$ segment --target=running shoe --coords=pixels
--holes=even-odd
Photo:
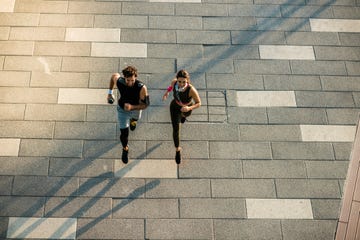
[[[186,119],[186,117],[181,117],[181,121],[180,119],[181,123],[185,123]]]
[[[127,164],[128,162],[128,148],[126,151],[123,147],[122,158],[122,160],[124,164]]]
[[[176,153],[175,160],[177,164],[180,164],[181,162],[181,155],[180,151],[176,151]]]
[[[136,129],[137,121],[134,119],[130,119],[130,130],[133,131]]]

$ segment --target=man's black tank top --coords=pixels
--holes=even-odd
[[[140,100],[140,92],[144,84],[140,81],[136,79],[134,84],[132,87],[128,87],[125,82],[125,78],[121,77],[117,80],[117,87],[119,91],[120,95],[120,99],[118,101],[119,106],[124,109],[124,103],[128,103],[132,105],[138,105]]]

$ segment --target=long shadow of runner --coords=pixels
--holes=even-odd
[[[132,161],[117,174],[117,178],[109,180],[107,172],[95,178],[91,178],[81,185],[78,190],[73,192],[63,201],[46,214],[44,218],[40,218],[25,229],[21,233],[17,233],[17,235],[26,236],[36,229],[40,224],[46,221],[46,219],[53,215],[79,196],[87,192],[97,185],[105,181],[109,181],[106,185],[82,207],[73,214],[70,218],[75,218],[80,216],[89,209],[113,186],[129,171],[141,161]],[[158,180],[156,180],[136,189],[126,197],[134,199],[140,196],[148,189],[149,190],[157,186],[161,182]],[[62,239],[64,234],[68,229],[70,223],[66,222],[60,227],[48,238],[53,239],[60,236]],[[55,194],[70,178],[64,178],[53,189],[46,194],[46,196],[54,196]],[[88,165],[100,156],[113,148],[113,147],[119,143],[114,143],[109,145],[106,149],[97,155],[85,160]],[[138,158],[140,159],[145,158],[145,156],[153,151],[161,145],[161,142],[151,148],[145,153],[141,154]],[[85,166],[81,161],[80,163],[76,164],[77,168],[72,168],[70,171],[73,175]],[[88,224],[96,223],[113,212],[110,211],[103,214],[90,223]],[[119,209],[131,201],[123,201],[123,202],[114,208]],[[83,228],[89,229],[86,224]],[[17,226],[16,221],[13,226]],[[28,210],[33,212],[33,209]],[[44,204],[45,206],[48,199]]]

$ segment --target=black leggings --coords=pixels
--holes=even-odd
[[[129,128],[123,128],[125,129],[120,129],[120,140],[122,144],[123,148],[125,148],[128,144]]]
[[[171,100],[173,101],[170,104],[170,111],[171,119],[173,130],[173,141],[176,148],[178,148],[180,143],[180,121],[182,117],[187,117],[191,115],[191,111],[187,112],[180,112],[181,106],[178,105],[175,100]]]

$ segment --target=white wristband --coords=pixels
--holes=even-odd
[[[110,89],[107,91],[109,92],[107,93],[112,95],[113,93],[113,91],[114,90]]]

